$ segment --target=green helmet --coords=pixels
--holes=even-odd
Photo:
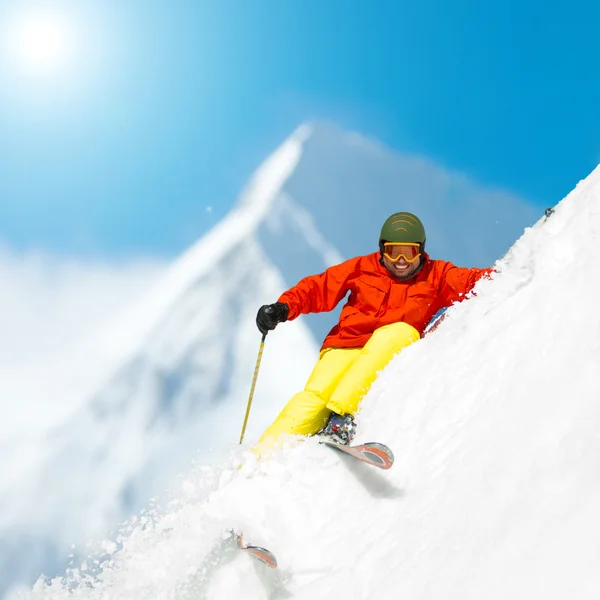
[[[380,236],[380,246],[383,242],[408,243],[419,243],[424,247],[426,239],[425,229],[420,219],[413,214],[406,212],[399,212],[390,216],[385,222],[382,228]]]

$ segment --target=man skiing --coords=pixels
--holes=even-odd
[[[270,427],[265,431],[258,444],[259,452],[270,447],[283,435],[313,435],[319,433],[344,444],[349,444],[354,434],[355,426],[353,418],[362,399],[380,371],[396,353],[420,338],[431,319],[438,311],[464,298],[480,278],[490,273],[492,269],[458,268],[449,262],[431,259],[425,252],[426,235],[422,222],[412,213],[400,212],[392,215],[383,224],[379,240],[379,251],[365,256],[359,256],[329,268],[320,274],[307,277],[281,295],[276,303],[262,306],[257,313],[256,323],[263,336],[282,322],[295,319],[301,314],[330,311],[350,292],[337,323],[325,338],[318,361],[303,390],[293,396]]]

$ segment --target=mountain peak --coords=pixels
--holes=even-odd
[[[294,130],[289,139],[292,139],[298,143],[302,144],[306,142],[314,133],[315,129],[315,125],[311,123],[307,122],[300,125]]]
[[[432,163],[399,153],[327,123],[306,123],[299,126],[257,169],[231,212],[207,234],[178,259],[144,304],[126,319],[116,335],[107,334],[118,347],[110,365],[96,366],[106,374],[93,396],[82,398],[80,409],[63,427],[49,432],[40,463],[33,463],[30,471],[45,474],[38,479],[22,476],[36,501],[34,521],[18,496],[10,495],[6,521],[12,523],[9,535],[1,531],[5,552],[30,565],[26,557],[39,555],[18,540],[31,538],[38,547],[67,548],[78,531],[86,539],[99,524],[110,526],[115,515],[124,516],[147,502],[148,494],[160,491],[198,450],[204,458],[211,449],[219,453],[238,436],[260,337],[254,321],[259,305],[273,302],[300,279],[356,255],[376,251],[381,224],[391,213],[406,209],[419,214],[427,227],[429,253],[463,266],[492,265],[536,217],[536,210],[512,194],[488,189]],[[336,312],[306,316],[270,334],[247,438],[251,443],[269,423],[290,396],[303,387],[318,354],[319,343],[338,317]],[[511,219],[499,221],[496,208],[500,202]],[[46,523],[49,537],[40,540],[38,522]],[[68,476],[68,485],[52,483]]]
[[[596,308],[594,269],[600,260],[600,169],[562,201],[554,213],[527,230],[501,262],[493,279],[480,280],[474,297],[452,307],[439,329],[398,354],[380,374],[367,394],[357,415],[357,442],[378,440],[391,446],[398,458],[392,470],[380,472],[328,449],[313,438],[292,440],[262,459],[241,447],[217,469],[202,468],[187,478],[181,494],[163,513],[137,520],[101,566],[100,574],[75,571],[70,581],[57,578],[49,589],[42,581],[26,599],[68,599],[76,588],[81,599],[194,598],[393,598],[399,589],[406,598],[490,598],[597,599],[600,588],[598,556],[600,483],[597,476],[600,441],[597,430],[600,386],[598,378],[600,315]],[[229,527],[244,533],[250,542],[267,547],[277,555],[278,570],[268,572],[240,552],[224,550],[222,542]]]

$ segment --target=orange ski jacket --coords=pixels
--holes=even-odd
[[[296,285],[282,294],[278,300],[289,305],[288,320],[293,320],[301,314],[331,311],[350,292],[337,323],[325,338],[321,349],[330,347],[349,348],[363,347],[376,329],[385,325],[397,322],[404,322],[414,327],[421,335],[433,316],[441,309],[463,299],[481,277],[489,274],[493,269],[459,268],[449,262],[431,259],[425,254],[425,264],[413,278],[403,281],[396,278],[381,264],[379,251],[368,255],[356,257],[329,268],[322,273],[304,278]]]

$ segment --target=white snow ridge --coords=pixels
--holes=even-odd
[[[597,600],[600,596],[600,380],[596,372],[600,361],[600,312],[596,309],[600,288],[596,274],[600,263],[600,169],[595,171],[556,207],[556,213],[527,230],[497,267],[493,280],[479,282],[475,297],[452,308],[440,328],[397,356],[381,374],[365,399],[358,420],[358,441],[380,441],[392,446],[397,461],[390,471],[380,471],[340,455],[311,439],[299,441],[259,462],[245,446],[219,466],[200,468],[186,480],[181,495],[162,510],[144,515],[131,524],[117,545],[97,549],[83,569],[18,595],[22,599],[72,598],[112,600],[170,599],[388,599],[433,600],[558,599]],[[229,526],[244,531],[249,541],[270,548],[278,558],[279,569],[269,570],[241,552],[219,554],[215,549]]]

